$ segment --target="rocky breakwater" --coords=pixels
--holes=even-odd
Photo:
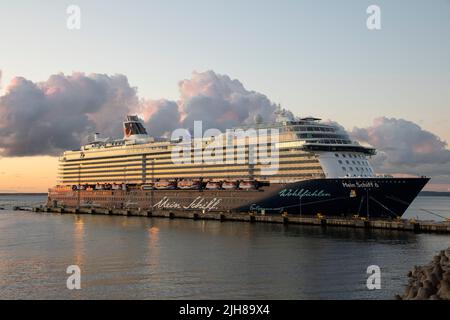
[[[450,248],[440,251],[440,253],[433,258],[432,262],[424,266],[415,266],[413,270],[408,273],[409,281],[404,294],[395,296],[397,299],[408,300],[450,300]]]

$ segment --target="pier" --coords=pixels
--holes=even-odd
[[[437,233],[450,234],[450,221],[425,221],[400,219],[396,220],[368,219],[357,217],[326,217],[321,215],[308,217],[304,216],[281,214],[277,215],[269,214],[243,213],[216,212],[180,211],[172,210],[152,210],[100,208],[74,208],[52,207],[41,206],[41,207],[26,208],[14,207],[14,210],[24,210],[36,212],[42,212],[64,214],[86,214],[148,217],[178,219],[209,220],[215,220],[223,222],[229,221],[255,223],[271,223],[301,225],[310,225],[324,227],[339,227],[394,230],[421,233]]]

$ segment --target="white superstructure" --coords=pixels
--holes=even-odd
[[[128,116],[124,124],[124,138],[119,140],[97,138],[79,150],[67,151],[60,157],[59,168],[59,183],[64,185],[84,183],[131,183],[144,184],[157,179],[192,179],[221,180],[253,179],[274,182],[290,182],[318,178],[362,177],[367,178],[374,177],[374,173],[369,161],[370,156],[375,154],[375,150],[351,140],[346,132],[338,126],[321,122],[320,119],[310,117],[291,120],[282,112],[278,112],[278,120],[272,123],[260,123],[250,126],[232,129],[234,130],[263,129],[274,129],[279,133],[277,139],[268,140],[269,146],[264,149],[247,138],[248,145],[239,144],[239,138],[234,138],[231,144],[233,159],[248,159],[251,152],[256,150],[257,154],[265,152],[271,153],[275,145],[278,164],[277,171],[270,174],[261,170],[269,166],[263,163],[251,164],[247,161],[226,162],[227,153],[223,153],[223,161],[210,162],[206,161],[194,161],[180,164],[173,161],[173,149],[179,146],[179,142],[168,139],[155,139],[149,136],[137,116]],[[205,151],[212,142],[219,140],[220,136],[204,138],[192,142],[191,147],[193,156],[198,151]]]

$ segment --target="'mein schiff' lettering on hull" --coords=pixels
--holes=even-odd
[[[297,197],[301,198],[306,197],[330,197],[331,195],[325,191],[323,190],[317,190],[312,191],[308,189],[284,189],[279,192],[279,196],[282,197]]]
[[[196,198],[188,205],[184,206],[177,201],[170,200],[169,197],[166,196],[152,206],[155,208],[174,209],[198,209],[210,211],[211,210],[215,210],[219,208],[218,205],[223,199],[215,198],[208,200],[200,196]]]

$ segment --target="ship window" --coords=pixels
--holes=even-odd
[[[346,171],[346,167],[342,167],[343,171]]]
[[[345,158],[347,156],[345,154],[341,154],[343,155],[341,156]]]
[[[346,162],[347,164],[351,164],[350,163],[347,159]]]
[[[339,157],[339,156],[336,152],[335,157]]]
[[[338,163],[341,164],[342,164],[342,160],[338,160]]]
[[[360,168],[356,167],[356,171],[359,171],[359,169]]]
[[[353,171],[353,167],[349,167],[349,170],[352,171]]]
[[[355,165],[357,163],[354,161],[351,162]]]

